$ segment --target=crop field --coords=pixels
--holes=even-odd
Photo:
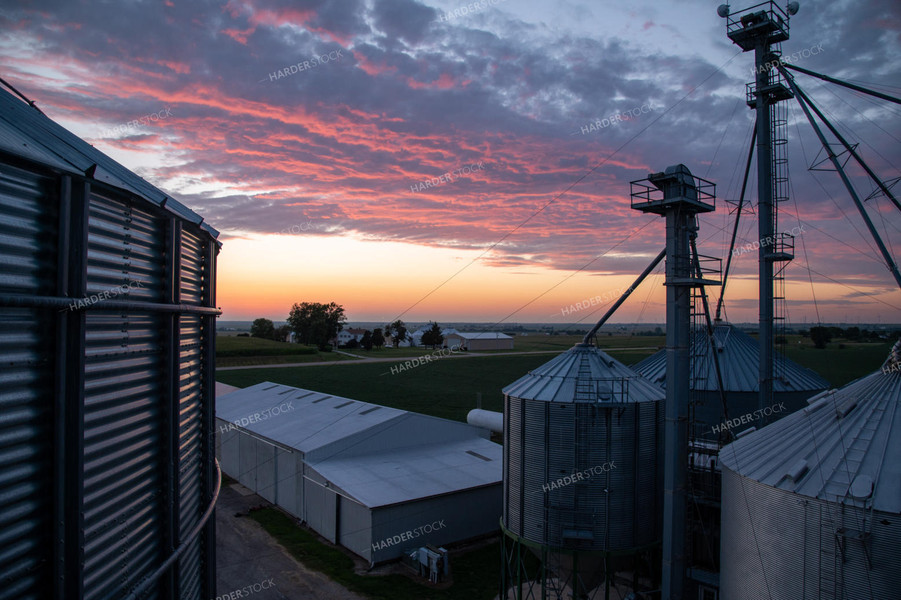
[[[536,336],[517,336],[518,355],[444,358],[400,371],[396,367],[400,362],[362,362],[334,352],[282,356],[290,362],[333,360],[331,365],[290,368],[263,368],[217,372],[217,380],[238,387],[245,387],[266,381],[310,389],[368,402],[455,420],[464,420],[468,411],[476,406],[480,394],[483,409],[502,411],[503,388],[552,358],[554,354],[524,354],[544,350],[564,351],[580,340],[580,336]],[[789,358],[817,372],[837,387],[879,368],[891,346],[890,342],[874,343],[833,342],[824,350],[815,349],[805,337],[789,336],[786,352]],[[665,342],[661,336],[599,337],[600,347],[627,348],[608,352],[626,364],[632,364],[651,354]],[[368,352],[367,357],[397,357],[399,361],[408,360],[411,355],[431,353],[409,348],[394,354],[394,349]],[[286,344],[248,338],[232,338],[253,351],[275,345],[282,349]],[[245,360],[263,360],[258,354]]]

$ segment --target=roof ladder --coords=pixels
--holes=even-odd
[[[829,507],[821,507],[819,551],[820,562],[819,567],[819,593],[818,600],[841,600],[841,566],[837,550],[838,544],[838,536],[836,524]]]
[[[598,400],[597,395],[597,390],[592,379],[592,375],[590,367],[589,360],[587,353],[583,353],[580,359],[575,395],[575,402],[593,402]]]

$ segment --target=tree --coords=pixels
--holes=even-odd
[[[271,320],[264,318],[259,318],[254,320],[250,330],[250,336],[269,340],[274,339],[275,330],[273,322]]]
[[[368,351],[371,350],[373,345],[372,334],[369,330],[365,330],[363,335],[360,341],[360,345],[363,349]]]
[[[375,328],[372,333],[372,343],[377,349],[381,349],[386,341],[383,333],[381,328]]]
[[[288,325],[282,325],[275,330],[275,334],[274,339],[277,341],[288,341],[288,339],[291,329]]]
[[[358,348],[360,344],[359,344],[358,340],[354,337],[349,340],[345,345],[346,350],[347,349],[354,349]]]
[[[300,304],[294,304],[287,320],[289,325],[295,334],[296,340],[303,344],[318,346],[320,350],[329,347],[330,342],[337,336],[338,332],[342,330],[346,320],[343,307],[333,302],[328,304],[304,302]]]
[[[441,345],[444,340],[441,330],[437,323],[430,321],[431,327],[423,333],[421,340],[422,346],[430,346],[434,348]]]
[[[400,343],[407,340],[407,328],[405,324],[402,320],[398,319],[385,327],[385,335],[392,337],[393,347],[398,348]]]
[[[810,337],[816,348],[821,349],[826,348],[826,344],[831,341],[831,333],[829,328],[821,326],[816,326],[810,328]]]

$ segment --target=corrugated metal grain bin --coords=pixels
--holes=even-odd
[[[732,324],[724,323],[714,326],[714,346],[721,370],[730,420],[753,414],[758,407],[759,383],[759,342]],[[692,374],[691,378],[694,419],[694,437],[718,440],[718,430],[724,427],[725,419],[711,346],[706,333],[697,330],[692,337]],[[769,412],[777,419],[805,406],[808,398],[827,389],[830,384],[813,371],[801,366],[777,352],[774,358],[774,405]],[[631,367],[648,379],[666,389],[666,350],[661,350]],[[755,423],[737,427],[739,431]]]
[[[32,599],[171,598],[203,600],[214,596],[214,529],[208,520],[219,481],[212,446],[214,395],[213,370],[217,234],[196,215],[17,98],[0,89],[0,363],[0,598]],[[165,561],[177,553],[174,566],[160,573]]]
[[[739,439],[720,450],[723,477],[720,593],[729,600],[786,599],[884,599],[901,597],[901,461],[901,341],[881,369],[838,390],[823,393],[806,408]]]
[[[662,505],[662,428],[665,392],[595,347],[580,343],[505,388],[504,443],[504,526],[509,535],[552,553],[564,551],[555,568],[558,578],[569,579],[573,553],[583,553],[579,575],[583,588],[589,589],[605,578],[605,567],[615,571],[611,557],[651,547],[660,540]]]

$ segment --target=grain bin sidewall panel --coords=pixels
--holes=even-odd
[[[803,501],[798,497],[741,476],[730,469],[723,467],[721,527],[721,595],[725,598],[753,600],[766,597],[774,590],[780,590],[781,597],[788,598],[802,597],[802,583],[806,556],[802,550],[806,522]]]
[[[102,322],[103,305],[80,307],[88,312],[50,310],[34,311],[33,330],[45,335],[53,330],[45,324],[55,322],[65,327],[44,341],[41,352],[29,358],[31,373],[36,365],[54,370],[29,384],[26,395],[61,406],[85,398],[85,427],[85,438],[73,440],[81,431],[66,429],[66,446],[61,448],[60,430],[51,433],[34,426],[27,433],[36,450],[16,451],[17,455],[55,463],[43,463],[39,473],[58,480],[32,478],[39,486],[43,509],[30,536],[37,539],[38,564],[26,543],[18,547],[11,579],[17,589],[3,588],[21,598],[69,595],[87,598],[124,595],[157,568],[182,531],[200,518],[212,491],[209,420],[202,420],[203,409],[174,422],[167,410],[178,406],[178,373],[169,368],[178,362],[179,340],[206,348],[209,333],[175,331],[175,339],[157,337],[171,317],[158,312],[112,311],[122,324],[119,338],[131,337],[117,348],[104,346],[113,337]],[[164,301],[174,282],[167,249],[182,250],[171,245],[171,223],[196,230],[205,244],[213,243],[210,236],[135,194],[3,153],[3,175],[10,179],[14,164],[19,178],[41,180],[49,186],[40,193],[39,208],[53,217],[16,246],[37,248],[13,278],[4,278],[3,292],[21,296],[82,297],[85,290],[120,300]],[[147,598],[160,594],[188,599],[206,596],[213,568],[201,546],[213,544],[212,527],[194,539],[178,563],[176,577],[162,577]],[[55,347],[67,332],[69,348],[89,343],[92,353],[87,359],[87,374]],[[70,180],[73,220],[65,222],[73,231],[59,232],[61,198],[58,190]],[[32,517],[27,498],[15,504],[18,535]],[[56,248],[61,239],[89,253],[86,266],[71,258],[75,248]],[[196,402],[211,402],[212,394],[207,378],[201,379]],[[81,528],[84,541],[69,528],[82,513],[89,516],[89,529]],[[27,189],[22,184],[9,196],[17,201],[19,213],[26,207]],[[79,207],[88,215],[88,242],[78,234]],[[88,451],[83,470],[74,456],[84,446]],[[204,286],[215,286],[215,270],[207,271]],[[53,382],[76,385],[61,398],[62,385],[54,390]],[[212,369],[212,357],[200,353],[203,368]],[[186,455],[172,455],[172,448],[189,448]],[[67,564],[51,573],[46,568],[63,562]],[[0,562],[0,582],[5,581],[5,565]],[[4,234],[13,235],[15,229],[8,223]],[[176,486],[168,486],[175,467]],[[143,284],[124,288],[136,278]],[[104,575],[112,568],[116,577]],[[29,465],[20,459],[17,468]],[[0,486],[0,497],[9,489]]]
[[[0,538],[5,551],[0,563],[0,581],[11,597],[36,600],[50,596],[53,580],[52,557],[55,525],[54,492],[62,487],[62,480],[54,481],[54,457],[61,457],[64,453],[54,446],[54,419],[63,430],[62,415],[54,416],[55,406],[63,403],[54,399],[57,346],[65,343],[49,311],[25,308],[1,308],[0,313],[0,361],[4,365],[0,377],[0,403],[5,435],[0,438],[0,494],[6,500],[0,504]],[[7,246],[12,254],[0,253],[0,272],[4,272],[2,292],[35,295],[56,295],[58,267],[59,180],[36,172],[45,170],[29,164],[20,168],[20,160],[4,153],[0,158],[0,177],[8,203],[0,203],[0,213],[18,215],[4,223],[4,235],[15,239]],[[38,249],[26,257],[21,252],[23,246]]]
[[[550,472],[552,468],[549,457],[548,439],[552,425],[571,417],[573,410],[571,405],[531,400],[524,400],[523,405],[523,416],[524,425],[522,445],[523,449],[522,458],[522,529],[521,536],[537,543],[547,543],[549,533],[556,523],[546,515],[546,505],[548,498],[543,488],[554,475]]]
[[[869,552],[873,562],[872,570],[867,569],[861,546],[857,543],[849,543],[849,565],[845,572],[846,590],[849,598],[853,590],[873,590],[874,597],[888,598],[899,593],[899,584],[898,575],[901,571],[901,554],[898,550],[901,545],[901,515],[875,511],[872,516],[873,521],[872,544]],[[854,520],[859,523],[859,516]]]
[[[569,544],[563,535],[564,530],[574,529],[590,531],[594,537],[593,549],[626,550],[654,542],[659,536],[656,514],[659,502],[660,480],[657,467],[659,456],[661,402],[628,403],[622,406],[613,407],[591,403],[568,403],[510,399],[510,405],[521,401],[525,416],[525,435],[521,443],[510,434],[510,453],[522,446],[522,462],[524,466],[523,537],[534,542],[563,547]],[[508,468],[508,512],[511,508],[510,497],[517,492],[513,473],[516,469],[515,457],[511,456]],[[516,428],[516,413],[511,410],[510,429]],[[586,478],[585,471],[593,468],[605,469]],[[574,482],[569,479],[580,472],[584,479]]]
[[[781,598],[817,598],[820,592],[820,565],[821,521],[825,518],[842,519],[853,529],[863,520],[858,509],[840,506],[820,499],[804,498],[741,476],[723,466],[723,495],[721,529],[721,597],[739,600],[756,600],[778,590]],[[871,548],[872,568],[868,567],[860,542],[847,541],[841,576],[829,575],[843,582],[844,597],[852,598],[864,591],[868,597],[887,598],[896,596],[898,589],[897,575],[901,570],[901,554],[897,550],[901,536],[901,520],[898,515],[875,512],[871,515],[873,526]],[[764,549],[761,560],[757,547]]]
[[[521,522],[522,512],[522,476],[523,454],[522,417],[524,400],[507,396],[506,401],[504,448],[504,503],[504,521],[507,529],[519,536],[522,532]]]

